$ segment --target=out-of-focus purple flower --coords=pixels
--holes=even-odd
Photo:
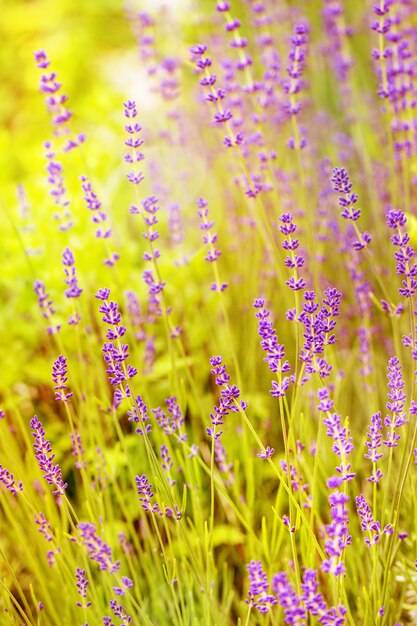
[[[209,262],[216,262],[221,255],[221,251],[215,247],[218,238],[217,234],[212,232],[214,225],[214,221],[208,219],[209,211],[207,201],[200,197],[197,201],[197,205],[198,209],[197,212],[201,220],[200,227],[204,234],[203,237],[203,242],[207,247],[207,253],[204,259]],[[211,286],[211,290],[221,292],[227,288],[227,283],[220,283],[217,279]]]
[[[69,207],[70,203],[67,197],[63,174],[63,169],[62,165],[56,158],[56,154],[52,147],[52,142],[46,142],[45,147],[46,151],[45,154],[47,161],[47,181],[50,186],[50,194],[57,209],[53,218],[59,222],[59,229],[62,231],[68,231],[73,225],[71,214]]]
[[[126,614],[122,605],[118,605],[116,601],[111,599],[110,603],[110,607],[113,612],[114,616],[119,618],[122,622],[121,626],[125,625],[125,626],[131,622],[131,617]]]
[[[328,56],[333,66],[335,72],[344,89],[348,89],[347,82],[349,71],[353,64],[353,59],[346,39],[352,35],[352,28],[346,24],[346,18],[344,14],[344,10],[343,3],[336,0],[324,0],[324,4],[322,12],[323,18],[323,24],[327,35],[326,40],[326,49],[328,52]]]
[[[50,65],[50,60],[44,50],[39,50],[34,53],[35,60],[38,68],[42,70],[40,85],[40,91],[45,94],[45,102],[52,121],[54,136],[67,136],[70,133],[68,125],[73,113],[66,108],[66,103],[69,97],[61,91],[62,84],[57,79],[57,74],[54,72],[46,71]],[[85,135],[80,133],[76,138],[68,138],[63,147],[63,151],[67,152],[80,145],[85,141]]]
[[[70,437],[72,446],[72,454],[77,460],[75,466],[77,469],[86,468],[86,461],[82,459],[82,455],[86,453],[83,447],[81,437],[78,432],[70,433]]]
[[[327,436],[333,439],[332,451],[339,456],[342,461],[340,465],[336,467],[337,476],[331,477],[328,482],[328,487],[333,488],[338,487],[344,481],[350,482],[356,476],[355,472],[351,471],[351,464],[347,462],[347,457],[352,451],[354,446],[347,426],[342,426],[341,421],[341,416],[335,412],[330,412],[333,407],[333,402],[330,398],[329,391],[325,388],[321,388],[318,393],[319,402],[318,409],[328,415],[323,419],[323,423],[327,428]]]
[[[55,392],[55,399],[58,401],[68,402],[74,393],[67,391],[67,358],[60,354],[54,362],[52,372],[52,379],[55,384],[54,388]]]
[[[54,315],[55,311],[52,300],[49,295],[46,291],[44,283],[38,280],[34,284],[34,290],[38,298],[38,305],[40,309],[42,316],[47,320],[51,320],[52,316]],[[59,325],[54,326],[48,325],[48,334],[52,335],[60,331],[61,326]]]
[[[86,549],[90,559],[98,563],[100,570],[104,570],[114,574],[120,570],[120,561],[113,562],[113,559],[111,547],[104,542],[104,540],[97,535],[94,523],[82,522],[78,524],[78,527],[82,542]]]
[[[145,402],[139,394],[135,399],[132,408],[127,412],[129,421],[133,422],[140,425],[134,431],[140,435],[149,434],[153,428],[149,422],[149,418],[148,409]]]
[[[225,485],[232,485],[235,481],[235,476],[233,472],[233,463],[228,460],[227,452],[220,439],[215,439],[214,446],[214,452],[215,460],[221,473],[226,475],[224,482]]]
[[[17,484],[13,474],[8,470],[0,464],[0,483],[4,485],[7,490],[14,495],[18,495],[18,493],[23,491],[23,484],[20,480]]]
[[[151,507],[151,500],[154,496],[151,485],[145,474],[140,475],[142,476],[136,476],[135,478],[138,496],[144,511],[147,512],[157,513],[159,515],[164,515],[158,503],[154,503]]]
[[[86,577],[86,571],[80,568],[76,568],[76,584],[77,590],[79,594],[82,598],[86,598],[87,594],[87,587],[89,583],[88,579]],[[84,609],[89,607],[91,605],[91,601],[85,602],[87,603],[76,602],[76,606]]]
[[[344,575],[345,569],[343,558],[343,554],[346,547],[351,544],[351,537],[348,533],[348,514],[347,503],[350,497],[345,494],[334,490],[329,497],[329,502],[331,509],[331,523],[325,526],[326,539],[325,546],[325,551],[328,556],[321,564],[321,569],[325,572],[330,573],[336,576]]]
[[[37,461],[46,481],[55,488],[52,493],[58,496],[58,499],[64,494],[67,484],[63,482],[61,469],[58,464],[54,465],[52,460],[56,457],[52,452],[50,441],[45,439],[45,433],[42,424],[36,415],[31,420],[30,425],[32,429],[32,434],[35,440],[33,445],[35,452]]]
[[[266,574],[263,569],[261,561],[252,560],[247,566],[248,576],[250,584],[248,592],[248,598],[246,602],[250,607],[254,607],[262,614],[268,613],[271,607],[277,604],[277,600],[270,592],[270,586],[268,582]]]
[[[258,457],[262,459],[267,459],[272,457],[275,451],[273,447],[272,449],[268,444],[265,449],[266,450],[261,450],[261,452],[257,454]]]
[[[272,589],[278,600],[278,602],[283,609],[284,613],[284,619],[286,624],[300,625],[305,624],[307,613],[305,608],[302,604],[301,598],[298,596],[293,587],[288,580],[287,574],[284,572],[280,572],[272,576]]]
[[[307,144],[306,137],[301,133],[295,117],[300,113],[302,106],[300,101],[296,96],[301,92],[303,85],[302,77],[304,70],[307,51],[308,38],[309,28],[307,24],[303,23],[295,25],[293,34],[291,38],[291,47],[288,55],[289,63],[287,69],[288,79],[283,80],[283,88],[284,92],[288,97],[284,109],[287,114],[293,120],[293,126],[296,130],[293,136],[288,140],[288,146],[292,149],[303,149]]]
[[[121,580],[122,580],[122,587],[114,587],[112,588],[115,594],[116,595],[120,597],[125,595],[127,589],[129,589],[133,587],[133,581],[129,578],[124,576]]]
[[[64,283],[68,285],[68,289],[65,290],[65,294],[67,298],[78,298],[81,294],[83,290],[79,287],[75,267],[75,261],[74,256],[71,250],[67,247],[64,251],[62,255],[62,261],[64,268],[64,275],[65,273]],[[74,324],[78,322],[80,318],[71,318],[69,322],[70,323]]]
[[[177,482],[171,478],[170,472],[173,466],[173,463],[167,446],[164,444],[160,447],[160,451],[162,463],[162,470],[166,473],[169,486],[174,486]]]
[[[52,542],[54,538],[52,528],[49,522],[41,512],[39,515],[35,517],[35,523],[37,524],[39,532],[41,533],[47,542]]]

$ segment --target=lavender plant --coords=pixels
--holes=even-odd
[[[120,11],[96,5],[97,15],[117,22],[108,34],[123,33],[109,55],[104,40],[83,62],[90,89],[72,78],[79,69],[67,47],[57,48],[45,32],[34,29],[26,58],[32,92],[37,89],[32,60],[41,72],[40,92],[18,102],[21,116],[33,115],[19,165],[5,180],[4,266],[0,286],[5,305],[0,318],[3,366],[0,382],[0,595],[1,623],[22,626],[220,625],[379,626],[414,624],[417,618],[417,370],[416,158],[417,29],[413,4],[410,0],[294,2],[238,0],[203,3],[189,0],[189,10],[139,1]],[[16,211],[8,195],[17,188]],[[99,63],[108,68],[103,82]]]

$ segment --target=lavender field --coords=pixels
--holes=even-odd
[[[414,0],[134,0],[130,1],[6,0],[2,14],[0,133],[1,296],[0,467],[0,626],[280,626],[403,626],[417,622],[417,6]]]

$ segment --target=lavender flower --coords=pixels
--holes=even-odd
[[[354,223],[358,220],[361,214],[361,210],[355,206],[358,199],[357,194],[352,192],[352,184],[349,179],[347,171],[343,168],[335,168],[333,171],[332,182],[335,191],[340,194],[339,200],[339,204],[342,208],[341,216],[345,219],[353,222]],[[369,245],[371,241],[371,237],[368,232],[361,233],[357,227],[356,228],[357,240],[353,241],[351,245],[354,249],[359,251]]]
[[[96,529],[94,524],[86,522],[78,523],[78,528],[80,532],[82,542],[86,549],[90,559],[98,563],[100,570],[104,570],[115,574],[120,568],[120,561],[113,562],[112,550],[96,533]]]
[[[373,464],[371,476],[366,479],[369,482],[379,483],[379,480],[384,476],[380,469],[376,467],[377,461],[381,459],[383,455],[380,451],[382,443],[382,424],[381,413],[379,410],[376,414],[372,415],[371,421],[371,425],[368,426],[368,431],[367,436],[369,440],[365,441],[365,446],[367,447],[367,451],[364,455],[364,457],[370,460]]]
[[[46,151],[45,155],[47,160],[47,181],[51,187],[50,194],[57,209],[54,215],[54,219],[60,222],[59,229],[64,232],[70,229],[73,225],[71,214],[69,207],[69,201],[66,195],[66,189],[64,185],[63,168],[61,163],[56,159],[56,155],[51,142],[46,142],[45,147]]]
[[[55,384],[54,388],[55,392],[55,399],[58,401],[68,402],[74,393],[67,391],[67,359],[63,355],[59,355],[58,359],[54,362],[52,372],[52,379]]]
[[[222,387],[220,394],[219,406],[214,406],[214,412],[210,414],[212,427],[206,428],[208,436],[216,439],[221,436],[222,431],[216,431],[217,426],[223,425],[225,417],[231,412],[239,412],[239,407],[238,400],[240,396],[240,391],[236,385],[229,385],[230,376],[226,371],[226,365],[222,364],[222,356],[215,356],[210,359],[210,363],[212,367],[211,372],[216,376],[215,381],[217,386]],[[240,400],[240,406],[243,411],[247,408],[247,403]]]
[[[106,371],[109,381],[112,386],[117,387],[114,392],[113,403],[116,408],[118,407],[124,398],[132,396],[128,381],[137,374],[137,369],[130,365],[125,363],[129,356],[129,348],[127,344],[120,343],[120,339],[126,334],[126,328],[121,323],[121,315],[118,309],[118,304],[113,301],[108,301],[110,293],[110,289],[102,289],[97,292],[95,297],[102,301],[99,310],[103,315],[102,319],[109,327],[106,333],[106,337],[109,341],[103,344],[103,358],[107,365]]]
[[[221,255],[221,251],[215,247],[218,238],[217,234],[213,233],[212,230],[214,225],[214,221],[208,219],[209,210],[208,209],[208,203],[201,197],[197,202],[198,210],[197,212],[201,220],[200,229],[204,232],[203,239],[203,243],[207,245],[208,251],[204,259],[209,262],[216,262]],[[217,279],[211,286],[211,290],[221,292],[227,288],[227,283],[220,283]]]
[[[62,257],[62,261],[64,268],[64,272],[65,276],[64,283],[68,285],[68,289],[65,290],[65,294],[67,298],[79,298],[83,290],[78,286],[78,279],[76,274],[75,265],[75,261],[74,256],[71,250],[67,247],[64,251]],[[76,315],[69,319],[69,324],[77,324],[80,318],[77,313]]]
[[[86,461],[82,460],[82,456],[85,452],[82,443],[81,437],[78,432],[70,433],[70,437],[72,446],[72,454],[77,460],[75,466],[77,469],[86,468]]]
[[[294,32],[291,38],[291,47],[288,56],[290,62],[287,68],[289,79],[283,80],[283,88],[284,92],[288,97],[285,107],[285,111],[293,122],[293,127],[295,130],[294,136],[289,139],[288,146],[292,149],[303,149],[307,144],[306,138],[300,132],[296,121],[296,117],[301,111],[301,103],[295,96],[301,92],[303,86],[302,77],[304,69],[306,56],[306,49],[308,41],[308,35],[309,29],[307,24],[297,24],[294,28]]]
[[[370,536],[364,538],[365,544],[369,547],[378,543],[379,542],[380,528],[380,523],[374,520],[371,510],[363,494],[360,494],[356,499],[356,505],[361,524],[362,531]]]
[[[288,578],[285,572],[279,572],[272,577],[272,588],[274,593],[277,597],[279,603],[284,611],[284,619],[286,624],[300,624],[300,626],[305,623],[307,615],[306,610],[302,604],[300,597],[296,593],[292,585],[289,583]]]
[[[402,286],[399,290],[399,293],[406,298],[412,298],[415,294],[417,290],[417,263],[412,263],[412,260],[415,256],[415,251],[413,247],[409,245],[410,237],[408,233],[403,230],[407,220],[403,212],[398,210],[390,209],[387,214],[386,219],[388,227],[396,231],[391,237],[391,241],[397,248],[394,257],[397,262],[397,274],[403,277]]]
[[[330,524],[326,525],[325,530],[327,537],[325,544],[325,551],[328,556],[321,564],[321,569],[325,572],[338,576],[345,574],[345,567],[342,559],[345,548],[351,544],[351,537],[348,533],[348,515],[347,504],[349,497],[343,493],[336,491],[330,494],[329,499],[329,503],[331,507],[331,516],[332,520]]]
[[[53,535],[53,531],[51,525],[42,513],[39,513],[39,515],[35,517],[35,522],[39,528],[38,529],[43,536],[47,542],[52,542],[54,538]]]
[[[140,395],[138,395],[135,399],[133,407],[127,412],[129,421],[133,422],[140,425],[134,431],[140,435],[149,434],[152,429],[151,423],[147,423],[149,420],[148,408]]]
[[[87,587],[89,583],[86,577],[86,571],[80,568],[76,568],[76,584],[77,590],[80,596],[85,599],[87,595]],[[91,604],[91,600],[85,603],[77,602],[76,605],[77,606],[84,609],[88,608]]]
[[[4,485],[7,490],[14,495],[18,495],[18,493],[23,491],[23,484],[20,480],[17,484],[13,474],[8,470],[0,464],[0,483]]]
[[[407,415],[404,411],[404,407],[406,396],[403,391],[404,387],[404,382],[402,374],[402,369],[398,358],[394,356],[389,360],[388,369],[388,386],[390,390],[388,396],[387,409],[392,413],[392,417],[387,415],[384,420],[384,425],[389,429],[388,438],[382,442],[388,447],[397,447],[400,437],[396,431],[396,429],[408,423]]]
[[[129,136],[127,140],[125,140],[125,144],[130,150],[124,157],[125,162],[131,165],[132,169],[127,173],[126,177],[132,184],[137,185],[144,179],[142,172],[137,169],[138,164],[145,158],[143,153],[138,149],[142,146],[143,142],[140,136],[141,126],[136,120],[137,116],[137,109],[135,101],[131,100],[123,103],[124,108],[124,116],[130,121],[125,125],[125,129]]]
[[[306,283],[304,279],[298,276],[298,269],[304,265],[304,261],[303,257],[295,252],[299,246],[299,240],[293,236],[297,228],[293,221],[293,216],[289,213],[283,213],[278,220],[282,223],[279,227],[280,232],[285,236],[285,240],[282,243],[282,248],[287,252],[289,252],[285,260],[285,265],[293,270],[293,274],[286,283],[293,291],[303,290],[306,286]]]
[[[251,607],[255,607],[259,612],[264,614],[269,612],[270,608],[277,603],[276,599],[270,592],[269,585],[266,574],[263,569],[261,561],[252,560],[247,566],[248,576],[250,582],[250,586],[248,592],[248,598],[245,602]]]
[[[154,496],[154,493],[152,491],[152,487],[147,478],[145,474],[141,476],[136,476],[135,479],[140,503],[141,502],[143,510],[147,512],[157,513],[159,515],[164,515],[157,502],[151,506],[151,500]]]
[[[61,469],[58,464],[54,465],[52,460],[56,457],[52,452],[50,441],[45,439],[45,433],[42,424],[35,414],[30,423],[32,429],[32,434],[35,439],[35,443],[33,445],[35,452],[37,461],[46,481],[55,488],[52,495],[58,495],[58,499],[64,494],[67,484],[63,482]]]
[[[270,311],[265,308],[265,300],[261,298],[256,298],[253,305],[256,310],[256,316],[258,320],[258,333],[261,338],[261,346],[266,353],[264,360],[268,365],[271,371],[278,374],[279,380],[271,382],[273,387],[270,392],[273,397],[280,397],[284,396],[290,384],[290,376],[281,377],[281,373],[286,373],[290,371],[290,367],[289,363],[285,358],[285,350],[283,345],[278,343],[276,332],[271,321],[268,319],[270,315]]]
[[[40,91],[46,94],[45,102],[52,121],[54,135],[59,136],[67,136],[69,132],[68,124],[72,116],[72,112],[67,109],[65,105],[68,99],[67,95],[61,92],[62,85],[58,82],[56,73],[43,71],[40,82]],[[42,70],[47,70],[50,65],[50,60],[44,50],[39,50],[34,53],[36,63],[38,68]],[[81,144],[86,140],[84,134],[80,134],[74,139],[67,139],[63,147],[63,151],[68,151]]]

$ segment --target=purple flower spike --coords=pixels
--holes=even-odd
[[[226,370],[226,365],[222,364],[222,356],[215,356],[210,359],[210,363],[212,367],[211,373],[216,376],[215,381],[217,386],[221,387],[219,405],[214,407],[213,413],[210,414],[212,427],[206,429],[208,436],[217,439],[221,436],[222,431],[216,431],[216,428],[224,424],[224,420],[230,412],[239,412],[239,403],[242,410],[247,409],[247,403],[243,401],[238,402],[241,393],[236,385],[229,385],[230,376]]]
[[[67,359],[63,355],[59,355],[58,359],[54,362],[53,366],[52,375],[53,382],[55,383],[55,399],[58,401],[68,402],[74,393],[70,392],[67,392],[67,384],[66,386],[67,378]]]
[[[272,457],[275,451],[273,447],[272,449],[268,444],[265,449],[256,455],[262,459],[267,459]]]
[[[407,219],[402,211],[390,209],[387,214],[386,219],[388,227],[395,231],[390,240],[397,249],[394,255],[397,265],[397,272],[403,279],[401,288],[399,288],[399,293],[406,298],[410,298],[414,296],[417,290],[417,264],[413,262],[416,253],[414,249],[410,244],[410,237],[408,233],[404,231],[404,226],[406,225]]]
[[[23,484],[19,481],[17,484],[12,473],[10,472],[4,467],[0,464],[0,483],[4,485],[7,490],[14,495],[18,495],[18,493],[23,491]]]
[[[329,502],[331,509],[331,514],[332,522],[328,525],[326,525],[325,530],[327,537],[325,544],[325,552],[329,557],[321,563],[321,569],[325,572],[330,573],[336,576],[344,575],[345,569],[343,558],[343,553],[346,547],[351,544],[351,537],[348,533],[348,513],[347,504],[349,497],[343,493],[337,491],[330,493]]]
[[[272,606],[277,604],[277,600],[270,592],[269,585],[266,574],[263,569],[261,561],[252,560],[247,566],[248,576],[250,584],[248,592],[248,598],[245,602],[251,607],[255,607],[260,613],[264,614],[268,612]]]
[[[301,599],[296,593],[292,585],[289,583],[288,578],[285,572],[279,572],[272,577],[272,589],[277,598],[279,603],[283,609],[285,622],[287,624],[293,624],[302,626],[305,622],[307,615],[306,610],[302,604]]]
[[[86,577],[86,571],[80,568],[76,568],[76,584],[77,590],[79,594],[82,598],[86,598],[87,594],[87,587],[89,583]],[[76,606],[80,608],[86,609],[91,605],[91,601],[85,602],[87,603],[76,602]]]
[[[370,536],[364,537],[365,543],[369,548],[378,543],[380,532],[380,523],[374,520],[371,510],[363,494],[360,494],[356,499],[356,505],[361,524],[362,531]]]
[[[399,359],[394,356],[389,360],[388,369],[388,386],[390,390],[388,396],[387,409],[393,414],[385,417],[384,424],[389,430],[387,438],[382,443],[388,447],[397,447],[400,436],[396,431],[396,429],[408,423],[407,415],[404,409],[406,397],[403,390],[405,385],[403,378],[401,365]]]
[[[64,283],[68,285],[68,289],[65,290],[65,294],[67,298],[78,298],[81,294],[83,290],[78,286],[78,279],[76,274],[75,265],[75,261],[74,256],[71,250],[67,247],[64,251],[62,257],[62,262],[64,266],[64,270],[65,276]]]
[[[120,568],[120,562],[118,561],[113,562],[112,551],[110,547],[96,534],[96,529],[94,524],[86,522],[77,524],[80,532],[82,543],[86,547],[89,558],[99,564],[99,569],[114,573],[118,572]]]
[[[52,493],[58,496],[58,498],[64,494],[67,484],[63,482],[61,469],[58,464],[54,465],[52,462],[55,456],[52,452],[50,441],[45,439],[45,432],[41,423],[37,416],[34,416],[30,423],[32,430],[32,434],[35,439],[35,443],[33,444],[38,464],[48,484],[53,485],[55,489]]]

